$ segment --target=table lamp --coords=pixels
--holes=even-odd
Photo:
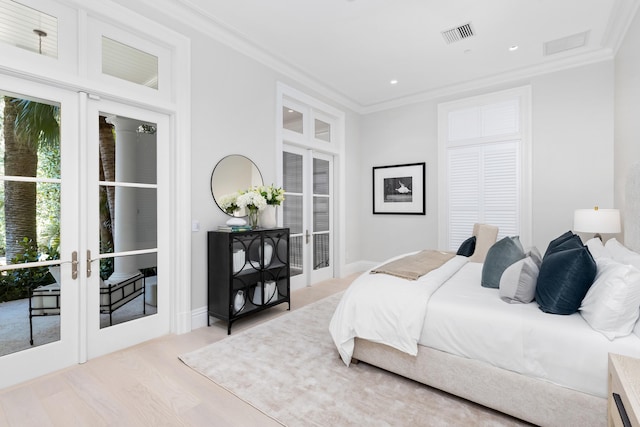
[[[620,214],[618,209],[599,209],[597,205],[592,209],[581,209],[575,210],[573,226],[575,232],[596,233],[594,237],[600,238],[602,241],[601,233],[615,234],[621,232]]]

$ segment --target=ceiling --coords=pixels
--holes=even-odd
[[[484,85],[612,58],[638,6],[638,0],[299,0],[177,0],[182,4],[252,48],[296,74],[316,83],[358,111],[376,110],[422,98],[437,96]],[[474,36],[447,43],[441,32],[470,23]],[[582,36],[555,43],[560,52],[545,55],[545,43],[575,35]]]

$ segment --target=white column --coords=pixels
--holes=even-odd
[[[117,182],[136,182],[136,152],[137,130],[142,122],[124,117],[111,117],[107,121],[115,126],[116,142],[116,161],[115,174]],[[123,187],[115,187],[115,218],[111,218],[113,224],[114,252],[136,250],[136,208],[135,189]],[[114,257],[114,271],[109,280],[118,282],[133,276],[139,272],[135,256]]]

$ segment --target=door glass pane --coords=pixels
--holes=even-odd
[[[60,300],[61,286],[58,266],[9,269],[9,266],[59,258],[60,232],[60,147],[59,106],[55,104],[4,96],[0,92],[0,207],[0,267],[0,356],[55,341],[60,340]]]
[[[286,195],[286,203],[283,203],[283,207],[284,217],[283,221],[284,227],[290,228],[290,234],[301,234],[303,231],[303,197],[300,195]]]
[[[328,197],[322,197],[314,196],[313,203],[314,203],[313,210],[313,228],[314,232],[329,231],[329,213],[330,205]]]
[[[329,263],[330,255],[330,242],[328,233],[323,233],[321,234],[314,234],[313,245],[313,253],[314,263],[313,268],[315,270],[327,267],[331,264]]]
[[[99,172],[100,176],[99,219],[100,254],[116,253],[120,254],[132,251],[157,249],[157,165],[157,149],[156,124],[125,117],[101,113],[99,117]],[[102,258],[100,264],[100,300],[101,328],[156,313],[149,305],[155,306],[155,301],[148,299],[157,292],[156,285],[157,254],[153,252],[148,254],[128,255]]]
[[[303,193],[303,156],[296,154],[287,152],[283,152],[283,176],[284,184],[283,188],[286,193]]]
[[[102,258],[100,262],[100,329],[104,328],[157,313],[157,253],[150,254]]]
[[[330,124],[318,119],[315,119],[315,138],[327,142],[331,142],[331,126]]]
[[[329,190],[330,178],[329,173],[330,169],[329,168],[330,165],[328,161],[316,158],[313,158],[313,184],[314,194],[329,195]]]
[[[303,114],[293,109],[287,107],[283,107],[283,128],[302,134],[304,133],[303,124]]]
[[[295,276],[299,275],[303,273],[303,235],[298,235],[296,236],[290,236],[290,275]]]
[[[102,72],[105,74],[158,90],[158,57],[150,54],[143,51],[103,36],[102,39]]]
[[[0,0],[0,42],[6,43],[32,52],[51,57],[57,58],[58,54],[58,25],[57,18],[10,0]]]

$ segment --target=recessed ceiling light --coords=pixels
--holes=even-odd
[[[390,82],[391,85],[396,85],[398,82],[398,80],[394,79],[393,78]]]
[[[519,46],[517,45],[511,45],[513,46],[509,47],[509,51],[514,51],[518,50]]]

